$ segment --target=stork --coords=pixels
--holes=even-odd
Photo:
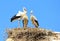
[[[11,18],[11,22],[15,21],[13,20],[18,20],[18,25],[20,28],[20,21],[25,14],[26,16],[27,11],[25,7],[23,9],[23,13],[22,11],[18,11],[18,13]]]
[[[37,29],[39,25],[37,18],[33,15],[33,11],[31,11],[30,14],[30,21],[31,19],[33,26],[34,24]]]
[[[24,15],[22,19],[24,29],[25,27],[26,29],[28,22],[28,16],[26,15]]]

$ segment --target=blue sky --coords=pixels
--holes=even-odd
[[[60,31],[60,0],[0,0],[0,41],[4,41],[5,36],[4,38],[4,33],[7,27],[8,28],[16,28],[18,25],[18,21],[12,22],[11,24],[10,19],[10,18],[16,14],[17,14],[17,13],[20,9],[22,12],[22,8],[25,7],[26,7],[28,12],[27,13],[28,17],[30,18],[30,12],[32,9],[34,14],[37,18],[41,28],[44,28],[49,29],[53,31]],[[32,26],[33,27],[33,25],[32,25],[30,20],[29,19],[29,23],[28,26]],[[20,21],[21,24],[20,24],[22,28],[22,24]]]

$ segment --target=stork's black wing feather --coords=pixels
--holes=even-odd
[[[17,16],[15,15],[11,18],[11,22],[16,19],[20,18],[22,16]]]
[[[38,27],[39,25],[39,24],[37,20],[34,21],[37,23]]]

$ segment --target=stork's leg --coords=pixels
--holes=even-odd
[[[18,27],[20,27],[20,20],[18,20]]]

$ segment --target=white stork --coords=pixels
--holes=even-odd
[[[20,20],[18,21],[18,25],[20,28],[20,23],[19,23],[23,16],[26,15],[27,11],[26,8],[23,8],[23,12],[20,11],[15,15],[11,18],[11,22],[13,22],[15,20]]]
[[[34,16],[32,11],[29,13],[31,14],[30,19],[30,21],[31,19],[33,26],[34,24],[37,29],[39,25],[37,18]]]
[[[25,27],[26,29],[28,22],[28,16],[26,15],[24,15],[22,19],[24,29]]]

